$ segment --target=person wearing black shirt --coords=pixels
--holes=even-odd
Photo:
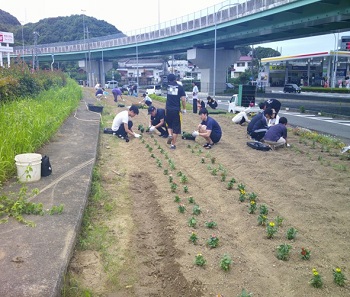
[[[148,114],[151,115],[150,120],[150,132],[152,132],[156,129],[162,134],[158,135],[164,138],[168,138],[168,133],[165,121],[165,110],[161,108],[157,108],[154,106],[150,106],[148,109]]]
[[[183,87],[176,82],[176,76],[173,74],[169,74],[167,78],[168,80],[167,92],[166,109],[166,122],[168,129],[168,134],[169,134],[167,143],[170,144],[170,149],[176,149],[176,140],[178,135],[181,134],[181,102],[182,104],[182,114],[186,113],[186,94]]]

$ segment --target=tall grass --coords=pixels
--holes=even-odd
[[[36,97],[17,100],[6,103],[0,104],[0,137],[1,141],[0,150],[0,182],[4,181],[15,173],[16,169],[14,159],[17,154],[28,153],[33,153],[43,145],[49,141],[64,121],[77,106],[82,96],[81,88],[77,83],[72,80],[68,80],[67,86],[60,88],[55,88],[42,92]]]

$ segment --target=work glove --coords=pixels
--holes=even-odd
[[[153,126],[152,125],[149,129],[150,132],[153,132],[156,128]]]
[[[134,133],[134,137],[137,138],[141,137],[141,135],[137,133]]]
[[[193,131],[192,135],[193,137],[197,137],[199,134],[199,132],[197,131]]]

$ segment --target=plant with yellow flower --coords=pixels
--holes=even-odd
[[[206,260],[205,259],[201,253],[200,253],[196,255],[195,258],[195,264],[198,266],[204,266],[206,264]]]
[[[195,234],[197,233],[192,232],[190,238],[189,239],[192,243],[196,244],[198,239],[197,235]]]
[[[253,192],[248,195],[250,201],[255,201],[256,203],[257,198],[257,194]]]
[[[222,258],[220,260],[220,266],[222,270],[226,271],[230,270],[230,266],[232,262],[232,260],[230,256],[226,254],[224,254]]]
[[[255,201],[251,201],[250,203],[249,210],[248,209],[249,214],[254,214],[257,208],[256,202]]]
[[[258,221],[258,225],[265,226],[267,221],[267,216],[262,214],[260,214],[257,219]]]
[[[266,229],[267,233],[267,237],[268,239],[272,239],[274,236],[276,232],[277,234],[278,229],[274,222],[269,222],[269,223]]]
[[[340,286],[344,286],[345,284],[345,280],[346,280],[345,276],[342,271],[338,266],[337,268],[333,270],[333,278],[335,283]]]
[[[313,276],[310,282],[313,287],[317,288],[321,288],[323,286],[323,282],[321,277],[318,272],[315,268],[312,269],[313,275]]]

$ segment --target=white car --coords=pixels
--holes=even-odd
[[[258,113],[260,110],[259,106],[256,104],[253,106],[249,107],[245,107],[238,104],[238,95],[236,94],[234,94],[231,98],[229,102],[228,108],[228,112],[233,113],[238,113],[242,111],[246,111],[248,113]]]
[[[105,89],[113,89],[113,88],[118,86],[118,81],[112,80],[111,81],[107,81],[107,83],[105,83]]]
[[[150,85],[146,87],[146,94],[151,95],[149,94],[154,94],[160,96],[161,96],[162,92],[161,87],[161,85]]]

